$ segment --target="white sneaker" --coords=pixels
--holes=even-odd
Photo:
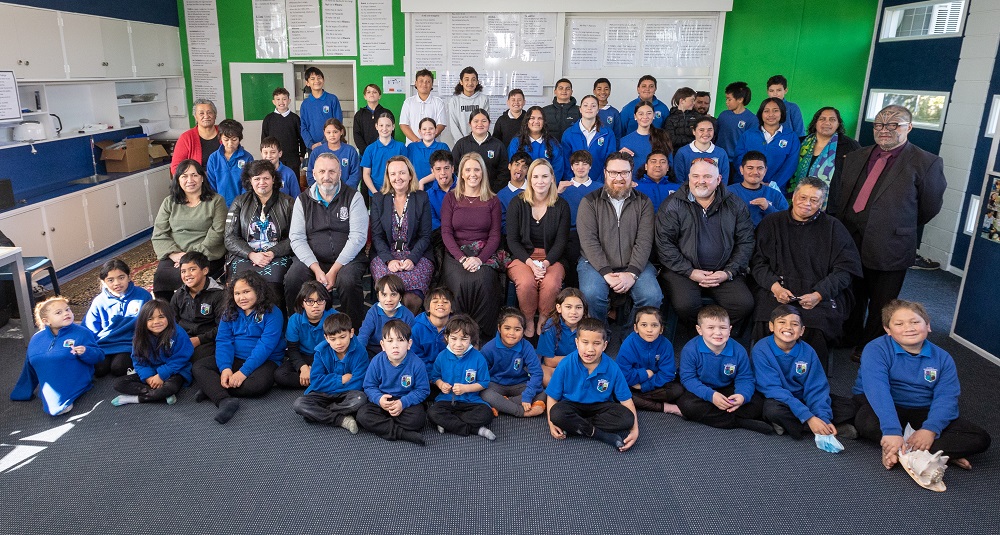
[[[345,416],[339,426],[349,431],[353,435],[358,433],[359,429],[357,422],[355,418],[351,416]]]

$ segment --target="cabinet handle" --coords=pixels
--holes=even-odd
[[[122,203],[122,207],[123,206],[127,205],[127,201],[126,201]]]
[[[25,67],[26,66],[30,65],[30,61],[29,60],[25,60],[24,63]]]
[[[109,64],[106,60],[105,62],[102,62],[102,66],[106,67],[110,65]]]
[[[120,205],[118,204],[116,204],[115,208],[120,208]]]
[[[45,236],[46,235],[46,231],[43,230],[41,233],[42,236]]]
[[[50,227],[50,231],[53,232],[56,230],[53,226],[51,229]]]
[[[22,65],[24,64],[23,60],[18,60],[17,63],[18,65]]]

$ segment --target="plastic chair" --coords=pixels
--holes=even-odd
[[[35,299],[32,291],[33,285],[33,275],[40,270],[47,270],[52,284],[54,295],[60,295],[60,291],[56,271],[51,260],[46,257],[23,257],[23,261],[27,285],[29,292],[30,308],[34,309]],[[0,280],[5,281],[13,281],[13,274],[9,266],[0,269]]]

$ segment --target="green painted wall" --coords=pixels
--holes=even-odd
[[[843,117],[848,134],[853,137],[863,96],[865,78],[878,4],[877,0],[840,0],[833,2],[821,2],[814,0],[734,0],[733,11],[727,14],[726,19],[718,88],[713,104],[718,112],[724,110],[724,88],[730,82],[742,80],[749,84],[753,94],[750,109],[755,112],[760,101],[766,97],[766,79],[773,74],[784,74],[789,80],[788,99],[800,106],[807,126],[818,107],[836,106]]]

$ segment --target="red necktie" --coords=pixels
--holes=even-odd
[[[879,177],[885,168],[891,153],[887,152],[882,152],[868,174],[864,183],[853,205],[853,209],[855,213],[859,213],[865,209],[875,185]]]

